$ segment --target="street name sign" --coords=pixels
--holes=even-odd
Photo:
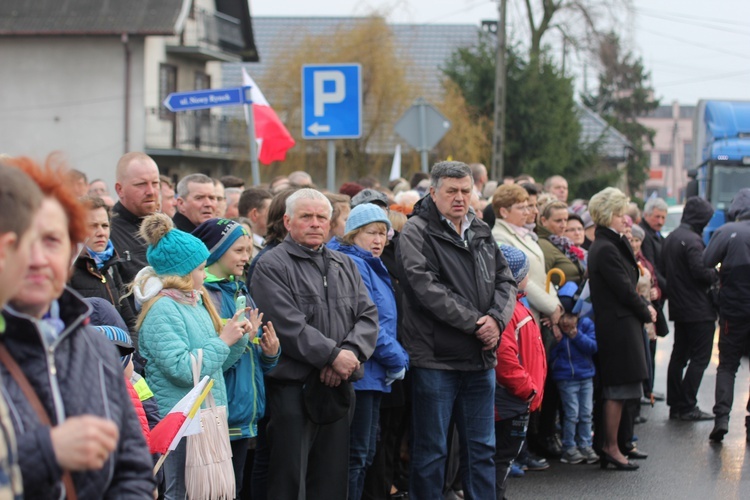
[[[194,110],[210,108],[220,106],[226,106],[248,104],[252,103],[249,97],[251,87],[238,87],[232,88],[200,90],[170,93],[163,102],[164,106],[168,109],[173,112]]]

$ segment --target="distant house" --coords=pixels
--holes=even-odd
[[[233,160],[246,157],[246,132],[213,111],[172,114],[161,103],[169,92],[221,87],[221,62],[258,61],[247,0],[137,0],[104,2],[100,0],[3,0],[0,4],[0,41],[3,69],[0,73],[0,153],[29,155],[42,160],[51,151],[62,151],[71,167],[82,170],[90,176],[103,178],[113,188],[115,162],[125,151],[144,151],[154,157],[163,173],[178,174],[195,171],[219,173]]]
[[[695,110],[695,105],[681,105],[675,101],[672,105],[660,106],[649,114],[638,118],[639,123],[655,130],[654,146],[646,148],[650,155],[650,165],[649,178],[645,183],[644,198],[654,193],[670,201],[679,202],[684,201],[685,189],[688,180],[687,171],[696,167],[693,157],[693,122]]]

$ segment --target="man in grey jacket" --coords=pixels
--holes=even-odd
[[[405,298],[403,310],[403,344],[410,356],[412,380],[412,441],[410,497],[418,500],[442,498],[449,423],[453,420],[461,438],[463,485],[466,498],[480,499],[495,498],[494,447],[494,401],[496,353],[500,336],[514,311],[517,288],[506,262],[493,238],[489,227],[480,220],[469,207],[472,189],[471,171],[464,162],[440,162],[432,168],[430,194],[419,201],[401,234],[398,252]]]
[[[354,392],[349,382],[362,377],[364,363],[374,351],[378,333],[377,309],[371,300],[356,265],[349,257],[327,248],[324,244],[328,234],[332,209],[328,199],[321,193],[312,189],[301,189],[287,198],[284,222],[289,233],[283,243],[261,257],[253,273],[251,290],[258,307],[275,326],[282,349],[279,365],[267,374],[267,410],[269,417],[267,431],[270,453],[268,484],[268,498],[346,498],[348,482],[349,426],[354,403]]]

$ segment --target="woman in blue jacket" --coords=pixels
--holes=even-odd
[[[346,254],[356,263],[369,294],[378,309],[379,332],[375,350],[372,356],[365,364],[365,377],[354,383],[356,398],[354,416],[351,424],[349,472],[349,500],[359,500],[362,495],[367,467],[372,463],[375,454],[381,395],[391,391],[390,385],[396,380],[403,379],[408,365],[408,355],[396,338],[397,318],[395,297],[388,272],[379,258],[388,242],[387,234],[391,224],[383,209],[373,204],[362,204],[353,208],[346,223],[344,236],[341,240],[335,239],[328,244],[329,248]]]
[[[250,258],[253,246],[251,237],[241,224],[231,220],[214,218],[204,222],[191,233],[201,240],[209,250],[204,285],[223,322],[233,317],[237,311],[238,299],[250,309],[250,339],[239,359],[224,372],[227,393],[229,434],[232,447],[237,499],[242,488],[245,464],[250,449],[255,449],[251,444],[257,435],[257,422],[265,413],[265,391],[263,375],[277,365],[280,354],[279,341],[270,322],[260,330],[263,315],[257,309],[241,277]]]

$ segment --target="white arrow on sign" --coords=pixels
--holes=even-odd
[[[320,124],[316,121],[308,127],[308,132],[309,130],[312,134],[317,135],[322,132],[330,132],[330,125],[326,125]]]

